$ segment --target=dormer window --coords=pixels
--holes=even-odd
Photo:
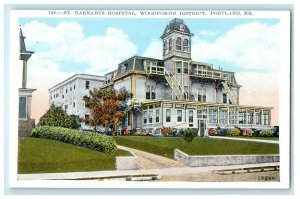
[[[182,44],[181,43],[181,39],[179,36],[176,40],[176,50],[181,50]]]
[[[180,30],[183,31],[185,30],[185,28],[183,24],[180,25]]]
[[[164,54],[166,54],[168,49],[167,45],[167,41],[164,41]]]
[[[126,69],[127,69],[127,65],[126,64],[122,64],[121,69],[121,74],[125,73]]]

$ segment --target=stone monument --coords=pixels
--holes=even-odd
[[[32,51],[27,51],[26,49],[25,42],[25,38],[23,35],[21,27],[20,30],[19,38],[20,42],[20,55],[19,59],[23,61],[22,82],[22,86],[19,90],[19,116],[18,129],[19,137],[22,136],[29,136],[31,133],[32,128],[36,125],[34,119],[31,119],[31,104],[32,92],[36,90],[37,89],[33,89],[27,88],[27,63],[29,59],[33,53]]]

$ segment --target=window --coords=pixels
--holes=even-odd
[[[246,112],[239,112],[239,124],[246,124]]]
[[[68,107],[67,103],[65,106],[65,111],[67,111]]]
[[[166,109],[166,122],[171,122],[171,110],[170,109]]]
[[[218,122],[218,113],[217,109],[210,109],[209,112],[209,123],[213,124],[217,124]]]
[[[206,102],[206,89],[199,89],[198,92],[198,101],[202,102]]]
[[[62,95],[62,99],[64,99],[64,95]]]
[[[27,97],[21,96],[19,98],[19,118],[22,119],[27,119]]]
[[[181,51],[182,44],[181,43],[181,39],[179,36],[176,40],[176,50],[180,50]]]
[[[183,69],[185,74],[188,74],[188,63],[187,62],[183,62]]]
[[[85,87],[86,89],[90,89],[90,81],[86,81]]]
[[[232,124],[236,124],[236,114],[237,114],[236,110],[230,110],[229,115],[230,113],[229,118],[229,123]]]
[[[207,117],[207,110],[205,109],[201,109],[203,110],[197,110],[197,115],[198,119],[206,119]]]
[[[159,118],[160,110],[158,108],[156,111],[156,122],[159,123]]]
[[[269,112],[268,111],[264,111],[263,115],[264,125],[269,125]]]
[[[155,99],[156,98],[155,87],[156,86],[152,86],[151,93],[151,99]]]
[[[153,110],[149,111],[149,123],[152,123],[153,119],[153,111],[151,111]]]
[[[188,90],[189,90],[188,86],[184,86],[184,96],[185,100],[188,100],[189,96],[189,94]]]
[[[253,124],[254,113],[252,112],[248,112],[248,124]]]
[[[70,87],[70,91],[72,91],[72,87]]]
[[[177,110],[177,122],[182,122],[182,110]]]
[[[73,102],[73,106],[75,109],[75,102]]]
[[[183,42],[183,50],[184,52],[188,52],[189,50],[189,40],[188,39],[184,39]]]
[[[146,99],[150,99],[150,88],[151,90],[150,86],[147,86],[146,89]]]
[[[220,124],[227,124],[228,115],[227,110],[221,110],[220,113]]]
[[[227,104],[227,94],[225,93],[223,93],[223,103],[226,104]]]
[[[147,123],[148,113],[147,111],[144,111],[144,124],[146,124]]]
[[[75,90],[76,86],[74,84],[73,90]]]
[[[256,112],[256,124],[259,124],[260,126],[261,122],[261,112]]]
[[[127,64],[125,63],[123,63],[121,67],[121,74],[125,73],[127,68]]]
[[[182,69],[182,62],[176,62],[176,69],[177,73],[181,73]]]
[[[68,89],[67,88],[65,92],[68,93]]]
[[[191,110],[189,110],[189,123],[193,123],[193,111]]]
[[[167,45],[167,41],[164,41],[164,54],[166,54],[168,49]]]
[[[173,48],[173,44],[172,39],[171,37],[169,40],[169,52],[171,52]]]
[[[89,125],[89,115],[85,115],[85,125]]]

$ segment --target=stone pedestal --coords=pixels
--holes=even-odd
[[[20,88],[19,91],[19,116],[18,131],[19,137],[22,136],[30,136],[32,129],[35,125],[35,120],[33,119],[31,119],[31,104],[32,92],[36,90],[37,89],[28,89]]]

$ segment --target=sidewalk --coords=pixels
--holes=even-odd
[[[244,141],[257,142],[266,143],[275,144],[279,144],[279,141],[273,140],[268,140],[252,139],[248,139],[247,137],[247,139],[232,137],[216,136],[209,136],[209,138],[216,139],[224,139],[233,140]]]
[[[152,169],[128,170],[119,170],[103,171],[81,172],[76,172],[56,173],[52,173],[30,174],[18,174],[18,180],[62,180],[71,179],[75,180],[84,178],[85,179],[92,178],[115,177],[121,176],[140,175],[176,175],[191,174],[208,173],[212,173],[212,171],[217,170],[241,169],[255,167],[279,166],[279,163],[264,163],[260,164],[237,165],[225,166],[220,166],[198,167],[178,167],[174,168]]]

